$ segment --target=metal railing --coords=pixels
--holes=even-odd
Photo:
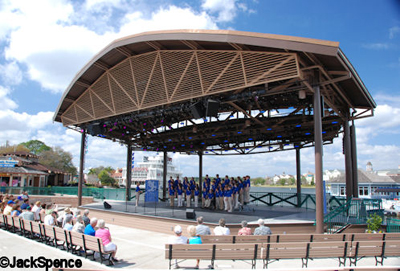
[[[353,224],[365,224],[372,213],[376,213],[382,217],[383,217],[383,213],[382,204],[381,200],[377,199],[350,199],[342,205],[334,209],[324,216],[324,222],[327,226],[327,232],[332,233],[339,232],[348,225]]]
[[[386,231],[389,232],[400,232],[400,221],[399,219],[391,218],[387,218],[386,221]]]

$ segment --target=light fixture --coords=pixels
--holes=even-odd
[[[298,96],[300,100],[301,99],[305,99],[306,98],[306,94],[305,90],[300,90],[298,94],[300,95]]]

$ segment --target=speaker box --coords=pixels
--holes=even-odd
[[[93,136],[95,136],[99,134],[103,134],[105,129],[104,128],[101,123],[99,123],[95,124],[89,125],[87,129],[88,133],[92,135]]]
[[[203,105],[202,102],[198,102],[190,106],[191,111],[194,118],[197,119],[204,118],[205,116],[205,110]]]
[[[103,205],[104,203],[104,208],[107,209],[111,209],[112,207],[110,204],[105,201],[104,201]]]
[[[217,101],[209,99],[207,102],[206,112],[206,116],[213,117],[217,117],[218,115],[218,111],[220,103],[221,102]]]
[[[196,217],[195,210],[193,209],[186,209],[186,218],[189,219],[196,219]]]

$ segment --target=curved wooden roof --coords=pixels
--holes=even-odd
[[[54,120],[62,123],[66,126],[90,129],[95,125],[99,126],[103,137],[134,143],[138,146],[149,146],[151,140],[146,143],[144,138],[157,140],[162,144],[156,148],[170,147],[167,142],[174,133],[187,134],[199,127],[209,129],[212,134],[222,122],[219,118],[213,122],[211,117],[208,123],[195,123],[192,106],[199,102],[205,111],[209,100],[217,100],[218,116],[229,115],[223,122],[230,127],[230,132],[238,132],[244,126],[256,129],[278,126],[286,122],[301,123],[299,113],[309,110],[313,84],[314,70],[318,70],[318,79],[324,99],[326,111],[330,112],[328,118],[339,126],[328,140],[336,136],[343,118],[353,109],[353,118],[373,112],[376,105],[357,73],[339,47],[339,43],[305,38],[246,32],[219,30],[172,30],[141,33],[116,40],[107,46],[82,68],[65,91],[54,116]],[[274,115],[275,119],[271,120],[271,110],[286,110],[284,115]],[[209,146],[226,142],[225,135],[216,142],[202,144]],[[289,143],[301,142],[304,138],[292,138]],[[298,91],[305,91],[305,98],[299,99]],[[152,122],[152,131],[142,125]],[[201,149],[200,145],[189,149]],[[188,150],[188,146],[181,146],[183,150]],[[166,137],[161,136],[163,127]],[[285,117],[278,122],[279,116]],[[176,128],[170,126],[179,123]],[[130,131],[130,136],[124,130]],[[295,108],[290,112],[286,111]]]

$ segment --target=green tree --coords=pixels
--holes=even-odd
[[[102,185],[109,186],[117,187],[117,183],[115,179],[111,177],[109,172],[105,169],[103,169],[99,174],[98,176],[100,181]]]
[[[19,144],[22,145],[29,149],[30,152],[36,155],[40,155],[43,151],[50,151],[51,149],[51,148],[41,141],[37,140],[32,140],[25,142]]]
[[[22,151],[29,152],[31,151],[25,146],[21,145],[9,145],[7,142],[6,145],[0,147],[0,152],[1,154],[6,153],[10,153],[18,151]]]
[[[73,165],[72,160],[72,154],[66,151],[59,147],[54,147],[49,150],[45,151],[42,152],[39,157],[39,163],[59,169],[69,173],[73,176],[77,174],[77,168]]]
[[[278,184],[284,186],[286,184],[287,180],[288,179],[282,178],[278,180]]]

